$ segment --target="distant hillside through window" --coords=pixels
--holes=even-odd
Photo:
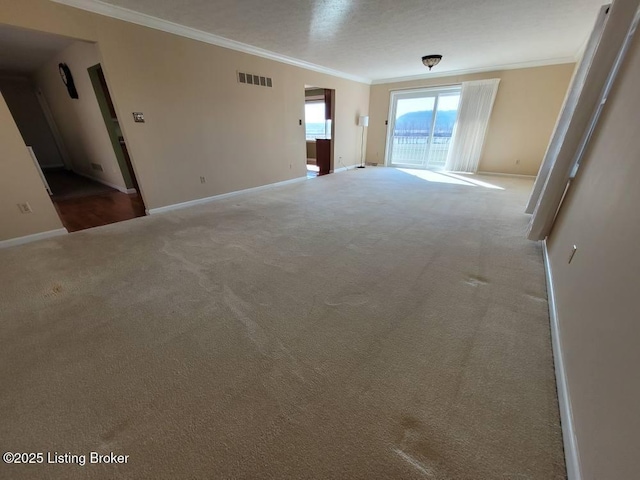
[[[409,112],[396,119],[394,135],[407,135],[411,133],[421,134],[431,132],[431,121],[434,113],[430,110]],[[457,109],[455,110],[438,110],[436,117],[434,135],[435,136],[451,137],[457,116]]]

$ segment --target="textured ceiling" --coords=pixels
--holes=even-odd
[[[0,71],[13,74],[30,74],[36,70],[56,53],[77,40],[61,36],[2,25],[0,25]]]
[[[419,58],[426,54],[436,53],[444,55],[443,62],[433,69],[434,74],[449,72],[477,70],[527,63],[562,63],[574,58],[587,38],[600,7],[607,0],[306,0],[180,0],[107,0],[106,2],[277,53],[354,75],[375,80],[426,74]]]

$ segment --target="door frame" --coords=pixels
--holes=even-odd
[[[87,69],[106,128],[126,187],[129,193],[137,191],[141,199],[144,203],[135,171],[124,141],[121,130],[119,133],[116,126],[119,122],[113,101],[109,90],[101,63],[92,66]]]
[[[388,167],[394,167],[407,168],[400,165],[393,165],[391,162],[391,155],[393,143],[393,132],[395,128],[396,112],[397,101],[400,97],[408,94],[433,93],[435,97],[432,118],[431,130],[429,140],[431,142],[436,123],[432,120],[437,116],[437,110],[439,95],[461,90],[462,84],[450,84],[446,85],[425,87],[407,89],[391,90],[389,103],[384,161],[384,165]],[[429,97],[433,95],[425,95],[425,97]]]
[[[305,106],[307,102],[306,91],[309,90],[324,90],[324,97],[323,101],[325,105],[325,122],[330,120],[330,146],[329,173],[333,173],[339,169],[335,167],[335,149],[336,127],[336,89],[309,85],[305,84],[304,89],[305,94],[304,101],[302,108],[302,112],[303,116],[300,120],[300,124],[303,128],[302,134],[305,140],[305,172],[306,170],[306,145],[307,141],[306,136],[306,115]],[[342,164],[342,157],[339,157],[338,161]],[[329,111],[326,110],[327,103],[329,103]],[[317,150],[316,153],[316,166],[317,164]]]

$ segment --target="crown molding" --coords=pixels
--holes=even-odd
[[[211,33],[185,26],[142,13],[96,0],[50,0],[50,1],[72,7],[154,29],[225,48],[253,55],[317,72],[366,84],[371,84],[373,80],[355,75],[325,67],[250,45],[225,38]]]
[[[547,66],[572,63],[577,61],[575,56],[564,57],[503,65],[491,66],[472,69],[468,69],[433,73],[428,73],[416,75],[378,79],[372,81],[371,84],[375,85],[418,80],[426,80],[430,79],[491,72]]]

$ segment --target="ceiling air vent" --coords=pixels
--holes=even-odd
[[[241,83],[259,86],[267,87],[271,87],[273,86],[272,82],[272,78],[268,77],[260,76],[248,73],[238,72],[237,74],[238,82]]]

